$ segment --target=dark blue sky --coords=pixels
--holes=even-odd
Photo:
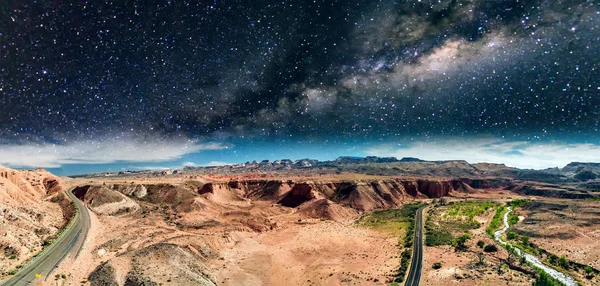
[[[212,1],[129,1],[104,2],[12,1],[0,7],[0,164],[16,167],[64,167],[63,173],[74,173],[85,162],[88,170],[116,169],[154,164],[164,166],[183,163],[231,162],[280,157],[312,157],[326,159],[339,155],[397,154],[386,145],[428,144],[441,159],[452,155],[439,151],[452,147],[441,144],[444,138],[458,138],[464,145],[492,138],[498,142],[519,142],[557,146],[597,144],[600,107],[600,5],[594,1],[507,0],[503,1]],[[299,155],[297,149],[306,142],[313,142]],[[555,160],[531,166],[545,166],[564,162]],[[483,157],[477,160],[497,160],[502,157]]]

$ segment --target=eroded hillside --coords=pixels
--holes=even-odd
[[[52,239],[67,222],[74,212],[73,208],[63,192],[63,185],[60,179],[44,170],[20,171],[0,167],[0,267],[3,276],[14,270],[18,265],[38,252],[46,245],[50,243]]]

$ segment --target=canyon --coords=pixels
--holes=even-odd
[[[172,172],[155,171],[129,172],[58,178],[43,170],[19,171],[2,168],[0,174],[0,201],[2,225],[1,250],[4,276],[38,252],[56,236],[74,213],[73,207],[62,191],[72,187],[74,195],[86,205],[90,212],[91,226],[82,251],[78,257],[67,257],[53,273],[64,275],[68,284],[76,284],[81,281],[95,285],[166,285],[174,284],[223,285],[277,285],[284,281],[294,285],[308,284],[321,285],[383,284],[392,280],[399,265],[398,238],[377,230],[358,226],[356,222],[359,218],[374,211],[396,209],[410,203],[429,202],[442,198],[450,200],[506,200],[511,198],[550,197],[554,199],[583,199],[597,197],[595,193],[575,185],[518,180],[509,167],[491,164],[469,164],[465,162],[426,162],[416,159],[399,161],[389,158],[377,159],[370,158],[359,162],[354,159],[338,160],[333,169],[315,161],[301,161],[296,168],[265,167],[257,163],[242,171],[232,167],[186,168]],[[387,170],[390,165],[402,171],[398,176],[372,174],[372,169]]]

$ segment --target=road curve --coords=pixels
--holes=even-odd
[[[405,285],[408,286],[418,286],[420,282],[422,270],[423,252],[423,230],[422,213],[425,207],[425,205],[417,210],[415,218],[415,230],[413,242],[413,249],[411,265]]]
[[[12,277],[1,284],[4,286],[11,286],[32,285],[41,280],[46,281],[54,270],[66,256],[70,254],[75,258],[81,249],[90,226],[90,217],[87,209],[83,203],[72,194],[73,187],[65,191],[68,196],[74,203],[77,209],[76,214],[67,230],[62,233],[59,238],[46,248],[35,258],[31,261]]]

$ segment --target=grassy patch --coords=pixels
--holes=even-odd
[[[520,199],[517,199],[510,201],[505,204],[508,206],[509,206],[514,209],[516,208],[525,206],[531,203],[532,201],[530,200]]]
[[[552,277],[544,271],[538,268],[536,268],[537,272],[536,277],[536,281],[531,285],[536,286],[563,286],[565,285],[561,282]]]
[[[506,210],[507,209],[503,206],[497,206],[496,208],[496,212],[485,231],[490,235],[493,236],[494,232],[499,229],[500,229],[503,224],[503,216]]]
[[[387,232],[398,237],[398,239],[405,248],[401,255],[400,267],[399,267],[394,281],[398,283],[404,281],[412,253],[410,247],[412,247],[414,232],[414,222],[417,210],[425,204],[408,204],[396,209],[377,211],[371,213],[360,218],[357,223],[362,226]]]
[[[451,245],[455,238],[454,234],[466,233],[470,230],[479,228],[481,226],[479,222],[474,219],[474,217],[483,215],[487,212],[495,209],[496,203],[487,202],[456,202],[446,207],[440,207],[439,209],[431,210],[425,224],[426,233],[425,244],[428,246]]]
[[[409,236],[410,230],[412,227],[417,209],[423,205],[419,204],[408,204],[396,209],[377,211],[371,213],[360,218],[358,222],[359,225],[386,232],[403,239],[403,244],[406,240],[405,236]]]
[[[402,252],[400,266],[396,275],[394,282],[400,283],[404,281],[404,277],[405,277],[408,270],[409,263],[411,258],[412,252],[410,249],[407,249]]]
[[[483,215],[487,211],[495,206],[495,204],[491,202],[485,201],[487,202],[456,202],[452,204],[449,208],[442,216],[443,219],[448,219],[468,221],[472,221],[475,216]]]

